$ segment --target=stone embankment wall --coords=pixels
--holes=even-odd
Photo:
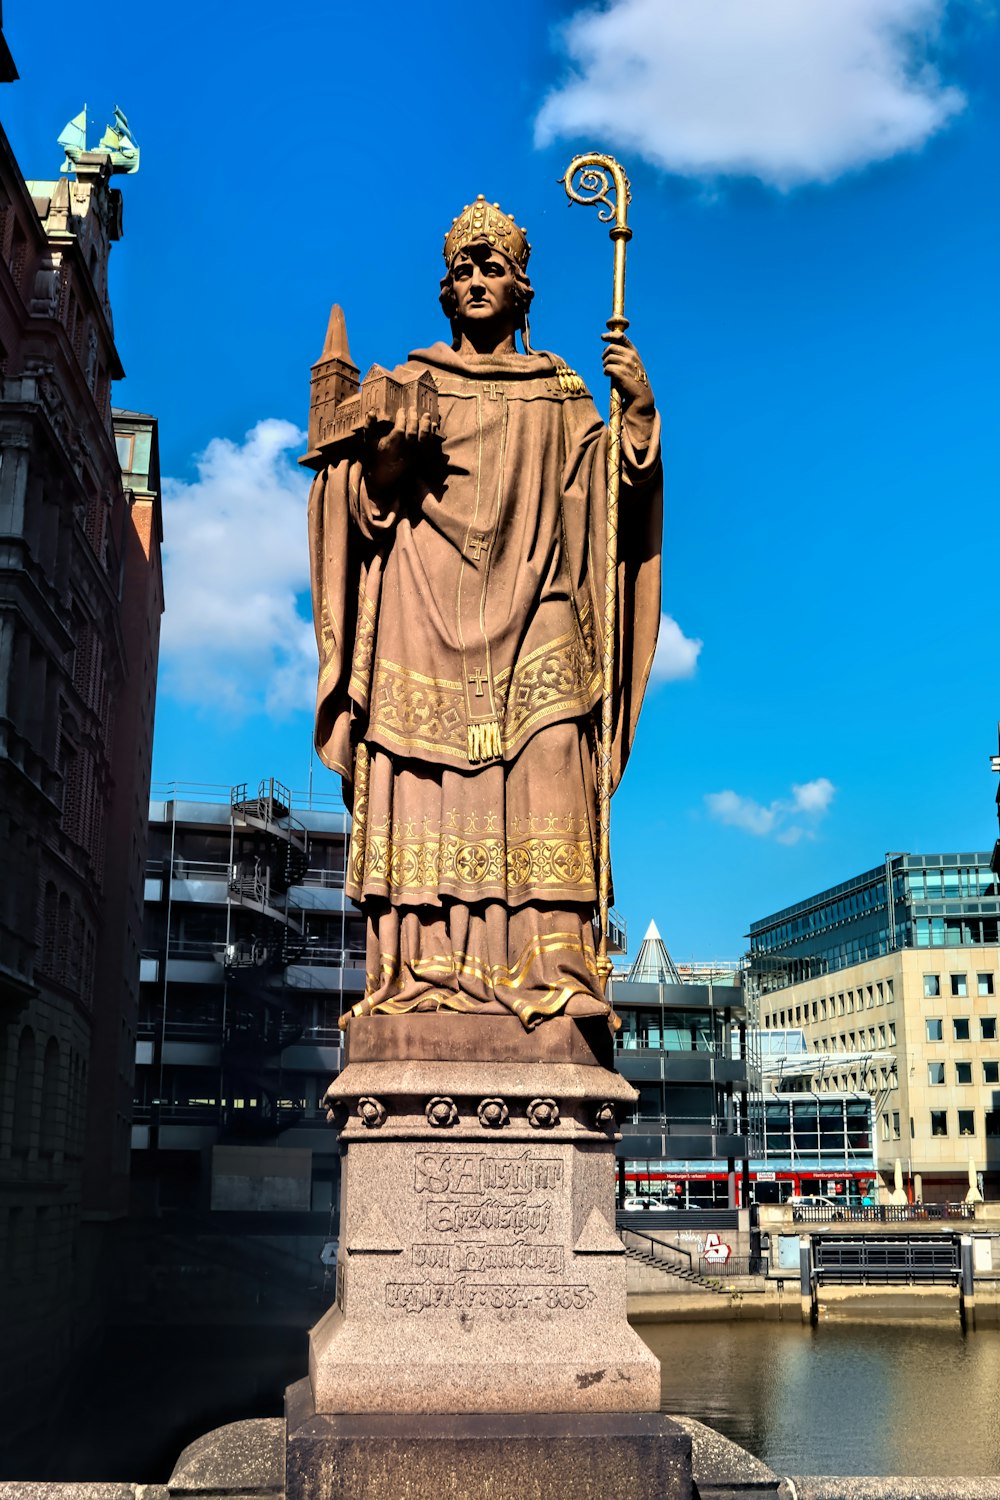
[[[0,1482],[0,1500],[237,1500],[285,1500],[284,1461],[285,1427],[283,1419],[260,1419],[235,1423],[208,1433],[183,1451],[166,1486],[117,1483],[45,1484]],[[1000,1500],[1000,1478],[780,1476],[737,1445],[694,1419],[677,1417],[672,1420],[691,1436],[693,1492],[705,1500],[758,1500],[769,1495],[778,1500],[943,1500]],[[481,1500],[480,1495],[471,1495],[456,1473],[452,1500]],[[497,1492],[496,1500],[508,1500]]]

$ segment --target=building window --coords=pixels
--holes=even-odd
[[[889,1039],[890,1045],[895,1046],[896,1042],[896,1028],[895,1023],[889,1023],[888,1028]]]
[[[930,1119],[931,1133],[932,1137],[940,1137],[947,1136],[948,1132],[947,1127],[947,1112],[944,1110],[932,1110],[930,1113]]]
[[[973,1136],[975,1133],[974,1111],[970,1109],[960,1109],[958,1112],[958,1134],[961,1136]]]
[[[986,1111],[984,1117],[984,1132],[987,1138],[995,1138],[1000,1137],[1000,1110],[994,1110],[990,1111]]]
[[[890,1139],[889,1113],[883,1113],[881,1117],[882,1131],[882,1139],[886,1141]]]
[[[992,996],[994,993],[994,977],[992,973],[979,973],[977,976],[977,992],[979,996]]]
[[[943,1040],[943,1023],[941,1019],[928,1019],[926,1022],[926,1038],[928,1042],[939,1042]]]
[[[936,974],[926,974],[923,976],[924,984],[923,993],[926,998],[935,998],[940,996],[940,977]]]
[[[894,1141],[900,1139],[900,1111],[892,1111],[892,1133]]]
[[[997,1040],[997,1020],[995,1016],[985,1016],[980,1018],[981,1034],[982,1041],[993,1041]]]
[[[884,1003],[884,996],[883,983],[879,981],[876,986],[877,996],[877,1003],[880,1005]]]
[[[894,997],[893,986],[893,980],[890,978],[885,981],[886,985],[886,996],[888,1002],[892,1002]]]
[[[970,1022],[968,1017],[955,1018],[953,1022],[954,1038],[955,1041],[968,1041],[970,1038]]]
[[[928,1064],[928,1081],[931,1086],[940,1086],[945,1084],[945,1064],[942,1062],[932,1062]]]
[[[983,1080],[985,1084],[996,1084],[1000,1083],[1000,1062],[996,1061],[983,1061]]]
[[[955,1063],[956,1081],[957,1085],[970,1085],[972,1082],[972,1063],[969,1061],[960,1061]]]
[[[124,474],[131,472],[133,459],[134,435],[117,433],[115,437],[116,449],[119,465]]]
[[[967,978],[966,974],[953,974],[950,975],[951,993],[953,997],[966,997],[968,993]]]

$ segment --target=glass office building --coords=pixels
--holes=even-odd
[[[971,1167],[988,1199],[1000,1194],[1000,960],[1000,885],[992,852],[890,854],[881,865],[751,924],[746,976],[748,997],[765,1036],[801,1026],[812,1061],[813,1091],[822,1098],[860,1090],[872,1094],[878,1130],[880,1175],[888,1183],[897,1157],[906,1165],[908,1191],[928,1202],[956,1202],[966,1197]]]
[[[991,866],[992,852],[887,855],[884,864],[750,924],[749,974],[751,986],[759,994],[820,977],[899,949],[922,947],[972,947],[997,944],[1000,919],[1000,883]]]

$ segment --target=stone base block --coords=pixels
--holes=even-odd
[[[344,1154],[336,1301],[310,1335],[310,1373],[317,1412],[422,1416],[427,1413],[659,1412],[660,1365],[627,1323],[625,1250],[615,1228],[615,1116],[635,1099],[635,1091],[607,1065],[611,1037],[602,1019],[596,1027],[559,1017],[527,1034],[516,1018],[431,1015],[355,1018],[348,1032],[349,1062],[326,1096],[343,1121],[340,1138]]]
[[[660,1413],[478,1414],[416,1416],[316,1414],[309,1380],[302,1380],[287,1390],[286,1500],[379,1500],[405,1496],[407,1500],[561,1500],[691,1500],[691,1438]]]

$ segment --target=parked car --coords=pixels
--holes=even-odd
[[[786,1202],[793,1210],[793,1218],[801,1216],[795,1211],[807,1209],[811,1211],[810,1217],[840,1219],[844,1218],[844,1205],[824,1196],[818,1195],[792,1195]]]

